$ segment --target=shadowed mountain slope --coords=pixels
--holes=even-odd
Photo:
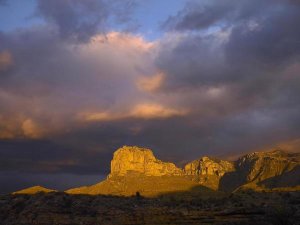
[[[235,163],[235,171],[225,174],[220,183],[220,189],[226,191],[232,191],[236,189],[245,187],[246,188],[262,189],[269,188],[280,188],[281,186],[288,187],[295,187],[299,184],[299,180],[295,182],[295,178],[300,177],[300,170],[296,168],[300,166],[300,153],[289,153],[279,150],[273,150],[275,151],[263,152],[256,152],[248,154],[239,158]],[[292,176],[288,174],[294,174]]]

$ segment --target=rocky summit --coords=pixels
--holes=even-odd
[[[110,177],[117,176],[124,176],[131,172],[136,172],[141,173],[147,176],[153,176],[174,175],[182,175],[183,171],[175,166],[175,164],[171,163],[163,162],[159,160],[154,156],[152,151],[150,149],[135,147],[125,146],[115,151],[111,163],[111,170]]]

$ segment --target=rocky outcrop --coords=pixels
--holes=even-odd
[[[130,173],[135,172],[143,174],[147,176],[154,176],[175,175],[182,175],[183,171],[175,166],[175,164],[171,163],[163,162],[159,160],[155,157],[150,149],[142,148],[134,146],[135,147],[128,146],[124,146],[119,149],[114,153],[113,158],[111,162],[111,172],[109,177],[118,176],[124,176]]]
[[[237,166],[238,172],[245,175],[246,182],[259,182],[272,177],[279,176],[286,172],[288,172],[295,168],[299,163],[299,154],[287,153],[283,151],[279,150],[273,150],[275,151],[263,152],[256,152],[248,154],[242,157],[236,162]]]
[[[233,163],[228,161],[220,160],[210,157],[203,157],[201,158],[193,161],[185,165],[184,170],[187,175],[215,175],[219,177],[222,177],[225,173],[230,172],[234,170],[234,165]]]
[[[216,159],[211,157],[203,157],[201,158],[193,161],[185,165],[184,170],[185,174],[189,176],[193,176],[192,179],[196,181],[200,184],[209,188],[216,190],[219,188],[219,182],[222,176],[226,173],[234,171],[234,164],[231,162],[223,160]]]
[[[220,188],[225,191],[233,191],[242,188],[263,189],[269,187],[275,188],[279,187],[278,185],[282,186],[285,181],[286,186],[293,187],[300,184],[291,180],[294,179],[298,176],[300,176],[298,168],[300,165],[300,153],[289,153],[279,150],[272,150],[274,151],[260,152],[256,152],[244,155],[238,159],[235,163],[236,171],[227,174],[222,178]],[[296,174],[293,179],[290,174]]]

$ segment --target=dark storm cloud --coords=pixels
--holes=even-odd
[[[247,1],[240,1],[228,0],[226,3],[217,1],[199,1],[198,5],[191,7],[188,5],[185,10],[180,12],[177,21],[175,20],[175,28],[184,22],[183,29],[195,31],[201,31],[203,28],[193,24],[205,20],[205,16],[199,15],[189,20],[185,18],[193,15],[195,11],[199,10],[206,14],[216,16],[215,9],[223,8],[222,4],[230,6],[225,8],[227,13],[231,15],[239,14],[232,21],[221,13],[217,14],[223,22],[230,26],[221,27],[215,27],[213,22],[208,23],[206,28],[211,28],[217,30],[211,34],[196,34],[183,37],[174,47],[172,43],[161,50],[161,57],[157,60],[161,67],[166,67],[171,68],[173,61],[176,68],[172,68],[172,74],[179,69],[178,73],[183,74],[185,70],[185,75],[181,75],[186,81],[194,84],[197,83],[215,82],[229,82],[238,79],[247,79],[250,77],[260,76],[260,72],[265,74],[285,68],[286,64],[296,62],[299,56],[300,49],[300,31],[297,27],[297,22],[300,18],[300,7],[287,1],[258,1],[266,7]],[[208,3],[210,10],[203,10]]]
[[[274,90],[274,87],[278,84],[281,79],[283,83],[290,82],[285,78],[288,76],[286,70],[298,62],[300,54],[300,31],[297,27],[297,23],[300,19],[300,7],[287,1],[272,1],[259,1],[266,6],[261,10],[261,5],[251,2],[251,7],[248,7],[250,1],[226,1],[231,7],[224,7],[217,1],[204,1],[196,7],[187,6],[186,9],[180,12],[179,20],[174,26],[185,24],[187,25],[176,29],[180,30],[185,29],[200,32],[195,34],[183,36],[178,35],[180,40],[174,46],[174,43],[166,42],[161,49],[161,53],[157,60],[158,66],[164,70],[168,77],[165,87],[167,90],[171,88],[180,89],[188,88],[192,86],[196,87],[211,86],[224,86],[234,91],[244,98],[252,97],[261,99],[271,97],[275,97],[275,91],[279,96],[281,90]],[[207,34],[202,32],[203,27],[200,27],[194,24],[205,20],[206,16],[198,15],[189,21],[187,18],[199,10],[206,14],[210,14],[215,15],[214,11],[220,8],[224,9],[229,15],[237,15],[234,20],[228,19],[226,15],[219,13],[220,17],[217,19],[231,26],[228,28],[213,27],[216,31]],[[203,10],[208,3],[211,10]],[[214,25],[213,21],[207,24],[208,27]]]
[[[0,194],[6,194],[15,191],[38,185],[61,191],[80,186],[89,185],[95,184],[104,178],[103,176],[99,175],[77,175],[64,173],[60,174],[43,173],[35,174],[28,173],[24,172],[0,172],[0,176],[1,184]]]
[[[1,172],[8,171],[34,173],[60,173],[64,172],[68,173],[85,174],[108,174],[109,160],[111,157],[111,153],[109,148],[103,149],[99,143],[96,150],[88,143],[76,145],[73,141],[70,145],[65,145],[65,141],[49,140],[2,140],[0,143],[1,153],[0,151],[1,159]],[[86,153],[82,155],[83,148]]]
[[[254,19],[263,19],[265,15],[268,15],[268,13],[276,11],[281,10],[281,7],[286,7],[289,1],[285,0],[284,1],[276,0],[255,0],[251,1],[245,0],[225,0],[221,1],[217,0],[197,0],[188,2],[184,8],[175,15],[169,17],[167,21],[163,25],[166,29],[183,31],[192,30],[203,30],[217,26],[222,27],[229,27],[233,25],[238,24]]]
[[[97,32],[97,30],[100,26],[102,29],[108,17],[109,13],[108,5],[106,5],[105,1],[99,0],[89,0],[85,1],[75,0],[56,0],[52,1],[42,0],[38,0],[38,11],[42,17],[51,23],[53,23],[58,26],[59,31],[62,37],[74,37],[80,39],[86,39]]]
[[[134,0],[117,1],[97,0],[55,0],[51,1],[45,0],[37,0],[38,2],[37,15],[42,16],[48,23],[56,25],[62,38],[69,38],[82,41],[86,41],[93,35],[100,32],[105,33],[108,29],[109,21],[114,20],[119,23],[128,23],[130,20],[130,11],[134,8],[136,4]]]
[[[226,0],[219,2],[216,5],[216,1],[191,1],[187,4],[183,10],[179,11],[177,15],[169,17],[163,26],[170,29],[182,30],[197,29],[204,29],[216,23],[221,20],[230,16],[232,12],[232,5],[239,1],[230,1]]]
[[[296,24],[300,19],[300,5],[295,1],[230,1],[193,1],[175,16],[170,17],[165,23],[165,27],[173,31],[169,38],[161,42],[160,52],[156,60],[156,64],[166,75],[165,82],[159,91],[167,94],[179,92],[184,105],[192,107],[198,121],[200,117],[213,118],[218,121],[209,131],[205,129],[205,125],[200,124],[198,129],[204,131],[203,138],[210,133],[213,141],[209,143],[205,140],[198,142],[199,146],[204,146],[221,151],[240,151],[245,151],[299,136],[300,132],[300,120],[298,116],[300,112],[300,104],[298,98],[300,86],[299,78],[300,70],[299,64],[300,50],[300,30]]]

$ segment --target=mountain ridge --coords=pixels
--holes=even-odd
[[[74,188],[64,191],[69,194],[88,194],[95,195],[99,194],[120,195],[128,196],[133,195],[138,192],[145,196],[155,196],[163,193],[189,191],[194,189],[216,192],[231,192],[239,190],[251,189],[259,191],[264,190],[274,190],[282,188],[285,190],[300,190],[300,179],[294,179],[300,175],[300,153],[291,153],[276,149],[271,151],[259,152],[254,152],[244,155],[233,161],[229,161],[206,156],[201,157],[186,164],[183,168],[177,167],[174,163],[161,161],[154,156],[152,150],[135,146],[123,146],[114,152],[111,164],[111,169],[110,173],[105,180],[93,185]]]

